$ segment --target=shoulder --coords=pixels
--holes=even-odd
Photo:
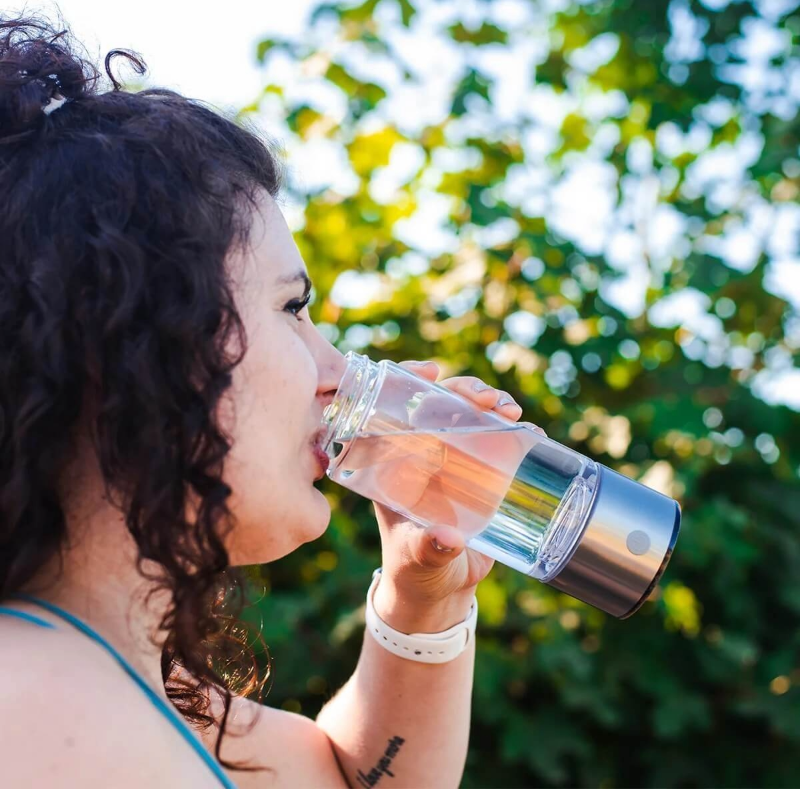
[[[268,707],[242,697],[233,697],[226,734],[222,741],[221,754],[226,761],[268,769],[251,772],[232,770],[228,773],[240,788],[349,788],[337,762],[331,742],[323,730],[312,720],[302,715]],[[213,753],[216,745],[218,730],[204,733],[205,744]],[[222,699],[212,699],[213,715],[219,720],[222,716]]]
[[[0,662],[0,748],[3,766],[3,785],[8,788],[129,787],[219,788],[216,780],[198,758],[197,754],[165,719],[113,659],[99,657],[96,643],[57,629],[45,629],[0,616],[0,638],[3,642],[3,656]],[[234,697],[220,754],[227,762],[262,768],[257,771],[228,770],[231,778],[240,788],[348,788],[328,737],[313,720],[298,714],[272,709],[241,697]],[[197,732],[202,743],[215,757],[218,729]],[[222,716],[222,701],[212,692],[212,714],[219,720]]]
[[[3,785],[8,788],[123,787],[215,787],[219,785],[198,760],[196,754],[154,708],[142,692],[113,659],[98,657],[96,644],[57,629],[46,629],[0,617],[3,657],[0,661],[0,748],[3,766]]]

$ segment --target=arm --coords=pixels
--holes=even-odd
[[[457,788],[462,778],[468,746],[475,647],[474,639],[458,658],[443,664],[427,664],[410,661],[383,649],[367,630],[355,674],[317,716],[317,724],[327,735],[347,782],[353,787],[398,788]],[[494,561],[476,551],[467,549],[465,539],[456,529],[445,526],[423,528],[376,501],[375,510],[381,537],[383,572],[374,597],[376,612],[388,625],[404,633],[441,632],[466,618],[478,583],[488,574]],[[516,403],[498,405],[506,393],[476,384],[474,377],[462,376],[445,379],[441,385],[470,399],[476,406],[518,420],[523,410]],[[405,368],[433,381],[440,370],[431,362],[400,362]],[[436,540],[447,552],[432,545]]]
[[[316,722],[329,738],[347,782],[355,788],[458,788],[462,777],[466,758],[469,732],[475,646],[472,640],[460,657],[443,664],[425,664],[404,659],[385,650],[365,630],[363,646],[355,672],[333,699],[321,710]],[[447,629],[467,617],[474,591],[459,593],[426,608],[403,602],[390,580],[382,577],[376,590],[374,601],[377,614],[393,628],[405,632],[434,632]]]

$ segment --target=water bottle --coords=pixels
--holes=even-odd
[[[388,360],[377,362],[352,351],[346,354],[346,369],[336,394],[322,415],[325,434],[321,446],[329,457],[328,478],[360,495],[378,502],[425,527],[442,524],[458,527],[472,549],[615,616],[626,619],[642,606],[664,572],[678,535],[681,514],[679,503],[540,434],[530,422],[514,422]]]

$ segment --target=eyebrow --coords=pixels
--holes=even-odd
[[[277,284],[280,286],[292,284],[296,282],[303,282],[304,286],[304,294],[310,294],[312,287],[312,283],[307,273],[302,269],[293,274],[280,276],[277,280]]]

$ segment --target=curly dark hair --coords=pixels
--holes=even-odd
[[[169,698],[194,726],[213,726],[207,691],[217,691],[225,700],[216,748],[218,759],[232,700],[232,679],[215,671],[214,638],[225,640],[226,617],[215,612],[231,583],[224,538],[236,521],[226,502],[232,490],[222,478],[222,464],[232,444],[217,421],[217,407],[246,348],[245,330],[234,302],[225,258],[248,241],[252,213],[263,190],[276,198],[283,185],[283,166],[264,137],[199,102],[163,88],[126,92],[111,70],[111,60],[121,55],[143,76],[147,68],[137,53],[115,49],[105,56],[105,72],[113,88],[100,92],[101,76],[60,19],[57,26],[37,16],[0,19],[0,601],[25,585],[49,559],[59,557],[68,532],[58,487],[73,452],[80,424],[87,424],[109,498],[113,497],[138,548],[137,571],[148,558],[163,568],[151,591],[168,591],[169,607],[158,628],[166,638],[162,669]],[[53,99],[64,104],[50,114],[43,110]],[[190,673],[191,683],[176,676]]]

